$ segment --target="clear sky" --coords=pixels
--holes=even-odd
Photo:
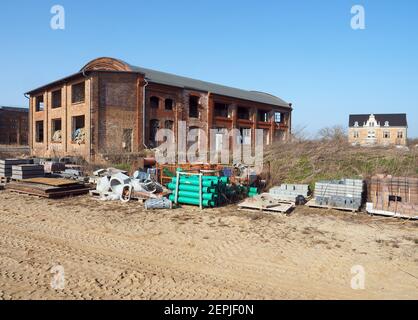
[[[408,113],[409,137],[418,137],[418,0],[278,0],[272,1],[222,0],[172,0],[132,1],[18,0],[2,0],[0,4],[0,65],[0,105],[27,106],[27,101],[22,94],[26,91],[76,72],[89,60],[102,56],[119,58],[132,64],[241,88],[269,92],[294,104],[294,127],[306,127],[307,132],[315,132],[324,126],[347,125],[349,113]],[[366,14],[366,30],[353,30],[350,25],[352,5],[363,4]],[[54,30],[50,28],[51,8],[55,3],[65,7],[65,30]]]

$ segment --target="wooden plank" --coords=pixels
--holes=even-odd
[[[79,183],[70,180],[59,178],[32,178],[30,179],[25,179],[24,182],[31,183],[42,184],[50,186],[57,186],[55,187],[63,186],[74,185]]]
[[[45,198],[50,198],[52,199],[78,195],[86,194],[88,193],[90,189],[88,188],[83,188],[85,189],[70,190],[51,193],[45,193],[41,191],[34,189],[35,190],[15,189],[7,189],[8,191],[17,193],[21,194],[25,194],[42,197]]]

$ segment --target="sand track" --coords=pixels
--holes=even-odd
[[[182,210],[147,212],[136,204],[100,203],[86,197],[81,197],[56,201],[41,199],[0,191],[0,299],[319,299],[323,298],[338,299],[379,298],[418,299],[418,227],[417,223],[301,208],[289,217],[274,217],[237,212],[235,207],[202,211],[192,208]],[[363,265],[366,271],[366,290],[351,290],[351,268],[355,265]],[[50,285],[52,277],[50,270],[54,265],[63,265],[65,272],[65,289],[53,290]]]

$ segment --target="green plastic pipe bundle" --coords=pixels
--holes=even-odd
[[[179,185],[179,190],[182,191],[199,192],[199,186],[180,184]],[[216,193],[216,188],[202,187],[202,192],[205,193]],[[177,190],[176,189],[176,185],[175,183],[171,183],[167,185],[167,188],[173,191]]]
[[[188,179],[180,178],[180,185],[184,184],[186,185],[190,185],[199,186],[199,180],[197,179]],[[202,180],[202,186],[211,188],[215,186],[216,185],[213,180]],[[176,184],[177,180],[177,178],[173,178],[172,181],[172,183]]]
[[[204,207],[213,207],[223,203],[225,199],[221,198],[219,193],[226,194],[230,194],[234,191],[228,186],[229,182],[229,177],[207,176],[201,176],[202,180],[202,198]],[[178,203],[185,204],[200,205],[200,182],[200,178],[197,174],[192,176],[180,176],[179,187]],[[170,200],[175,201],[175,196],[177,177],[173,177],[171,182],[166,186],[174,192],[169,197]]]
[[[179,197],[182,197],[195,199],[199,199],[200,195],[199,196],[199,192],[180,191],[179,191]],[[219,196],[217,194],[211,193],[204,193],[203,192],[202,197],[204,200],[214,200]],[[173,195],[177,194],[174,191]]]
[[[200,200],[198,199],[189,198],[185,197],[179,197],[178,200],[179,203],[184,204],[196,205],[200,205]],[[207,200],[203,200],[201,204],[205,207],[214,207],[215,205],[215,201]],[[169,196],[169,199],[174,202],[175,201],[175,197],[173,194]]]

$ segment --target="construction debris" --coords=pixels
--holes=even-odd
[[[95,171],[94,174],[96,177],[96,192],[91,193],[92,196],[98,196],[100,200],[109,201],[119,200],[123,202],[127,202],[134,198],[137,199],[162,198],[164,192],[164,188],[161,185],[151,178],[149,174],[136,172],[133,177],[129,177],[124,171],[113,168],[108,168]]]
[[[60,162],[48,161],[46,161],[42,163],[44,167],[44,172],[47,173],[56,173],[61,172],[66,170],[66,167],[64,163]]]
[[[386,176],[382,175],[378,175],[371,178],[368,184],[368,200],[366,208],[368,213],[372,214],[396,217],[411,219],[418,219],[418,178],[410,178]]]
[[[56,130],[58,131],[55,131],[52,137],[52,141],[55,142],[62,142],[62,131],[60,130]]]
[[[145,209],[147,210],[166,209],[171,209],[173,208],[173,204],[172,201],[166,198],[162,198],[158,199],[149,199],[146,201],[145,202]]]
[[[81,144],[85,143],[86,134],[85,132],[85,128],[81,128],[74,131],[72,137],[73,141],[78,144]]]

